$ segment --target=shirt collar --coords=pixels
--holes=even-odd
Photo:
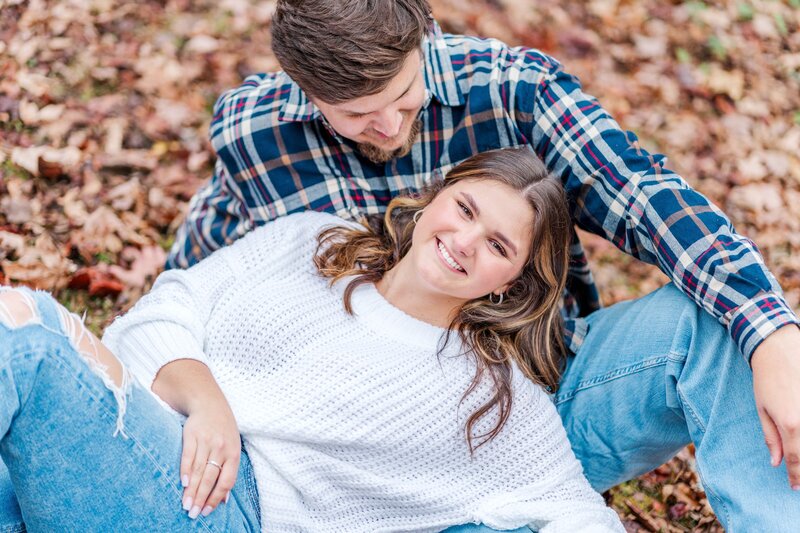
[[[290,86],[289,96],[283,105],[279,114],[279,121],[296,122],[310,121],[321,117],[321,113],[316,105],[311,102],[299,86],[284,73],[282,73],[286,78]]]
[[[447,43],[438,24],[434,21],[431,32],[423,40],[422,47],[424,59],[424,78],[426,89],[426,99],[423,107],[429,106],[431,96],[436,98],[442,104],[448,106],[457,106],[465,104],[465,97],[456,79]],[[321,113],[316,105],[311,102],[299,86],[286,76],[290,84],[290,90],[288,98],[282,107],[279,116],[279,120],[290,122],[297,121],[301,122],[315,120],[322,117]]]
[[[426,89],[443,105],[453,107],[465,104],[465,97],[456,79],[448,45],[438,24],[434,21],[431,33],[423,41],[423,50],[425,61],[425,79]]]

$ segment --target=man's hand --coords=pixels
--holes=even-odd
[[[800,490],[800,329],[794,325],[788,325],[781,328],[766,338],[755,351],[751,360],[753,372],[755,400],[773,466],[778,466],[782,458],[785,459],[789,477],[789,482],[793,489]]]

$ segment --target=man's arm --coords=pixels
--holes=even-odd
[[[167,260],[166,268],[188,268],[218,249],[235,241],[252,229],[253,224],[237,191],[237,186],[230,176],[222,161],[218,158],[212,179],[195,194],[191,201],[187,215],[178,231]]]
[[[744,355],[753,366],[755,399],[774,467],[785,457],[791,487],[800,489],[800,336],[798,318],[783,298],[780,287],[753,243],[737,233],[725,215],[679,176],[664,167],[664,157],[641,150],[634,134],[623,131],[593,98],[583,93],[578,80],[555,67],[546,81],[527,87],[535,107],[531,110],[531,144],[552,170],[562,178],[570,198],[572,213],[580,227],[608,239],[623,251],[657,266],[669,276],[679,288],[726,327]]]
[[[572,215],[581,228],[604,237],[623,251],[660,268],[685,293],[726,326],[748,361],[763,340],[782,326],[798,323],[798,318],[785,302],[780,287],[753,243],[736,232],[727,217],[701,194],[694,190],[678,175],[664,167],[664,157],[641,149],[633,133],[623,131],[594,98],[583,93],[578,80],[554,67],[547,81],[535,87],[531,144],[552,170],[562,178],[570,198]]]

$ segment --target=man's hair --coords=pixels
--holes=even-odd
[[[380,92],[400,72],[408,55],[420,47],[422,39],[430,30],[432,23],[431,10],[427,0],[278,0],[271,27],[273,51],[283,69],[309,96],[330,104],[335,104]]]
[[[463,180],[488,180],[501,183],[519,192],[534,212],[529,256],[520,274],[507,290],[501,303],[493,303],[488,295],[465,302],[451,323],[443,344],[447,344],[451,334],[456,334],[475,363],[476,373],[462,400],[476,390],[483,378],[488,378],[494,387],[495,394],[469,417],[465,426],[466,440],[473,451],[499,434],[510,413],[512,401],[512,365],[516,364],[527,378],[556,392],[566,355],[560,305],[566,282],[569,260],[568,248],[572,232],[565,191],[559,180],[549,173],[543,162],[527,147],[484,152],[471,157],[453,168],[446,177],[417,196],[396,197],[389,205],[382,221],[373,217],[363,228],[332,227],[321,232],[314,261],[321,275],[331,279],[331,284],[351,276],[343,294],[345,310],[352,315],[351,296],[357,286],[367,283],[376,283],[403,258],[411,247],[415,216],[433,201],[439,192]],[[478,422],[485,416],[495,417],[496,423],[492,430],[478,431]]]

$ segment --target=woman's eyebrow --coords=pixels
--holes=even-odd
[[[473,211],[477,217],[480,215],[480,209],[477,204],[472,195],[466,192],[461,192],[462,195]],[[519,253],[516,247],[503,233],[499,232],[495,232],[494,235],[499,240],[505,244],[509,248],[510,248],[515,256]]]

